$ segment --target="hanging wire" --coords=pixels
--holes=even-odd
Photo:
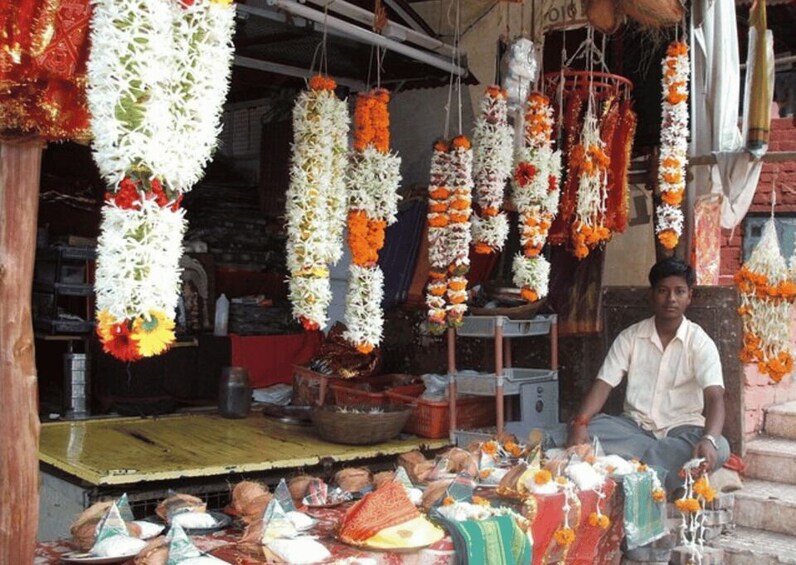
[[[460,68],[461,61],[460,46],[461,36],[460,38],[461,26],[461,0],[456,0],[456,23],[455,34],[456,56],[456,69]],[[462,116],[462,78],[460,73],[456,73],[456,85],[458,97],[458,131],[459,135],[463,135]]]
[[[447,102],[445,108],[446,113],[445,118],[444,135],[445,139],[449,139],[450,125],[450,119],[452,98],[454,85],[454,69],[456,64],[458,51],[458,38],[454,33],[454,40],[453,49],[451,55],[451,72],[449,76],[448,95]],[[455,28],[455,24],[451,19],[451,12],[453,8],[455,0],[451,0],[449,4],[446,18],[449,26]]]

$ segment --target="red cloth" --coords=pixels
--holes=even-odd
[[[233,366],[244,367],[248,369],[250,386],[255,389],[279,383],[292,383],[292,365],[305,363],[317,354],[323,340],[323,334],[319,330],[295,334],[264,336],[241,336],[234,334],[230,334],[231,349],[231,362]]]

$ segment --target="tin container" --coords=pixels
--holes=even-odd
[[[244,367],[223,367],[219,387],[219,399],[218,401],[219,411],[222,416],[228,418],[244,418],[248,416],[251,407],[252,393],[249,383],[248,370]]]

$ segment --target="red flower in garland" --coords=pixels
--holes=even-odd
[[[523,187],[532,181],[538,172],[536,167],[532,164],[525,162],[520,162],[516,168],[514,176],[517,183]]]
[[[168,204],[169,200],[164,190],[160,181],[155,177],[150,183],[151,190],[155,197],[156,202],[160,207],[164,207]]]
[[[103,347],[104,351],[122,361],[136,361],[142,358],[139,352],[137,344],[132,338],[130,331],[126,323],[113,324],[110,329],[111,338],[103,342]]]
[[[117,207],[124,209],[131,209],[135,207],[140,198],[136,183],[128,177],[126,177],[120,182],[119,189],[115,194],[108,196],[106,194],[106,199],[112,199],[115,203]]]

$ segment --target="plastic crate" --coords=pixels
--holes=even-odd
[[[503,375],[503,395],[519,395],[522,385],[526,383],[548,382],[557,380],[557,371],[546,369],[516,368],[506,368]],[[479,373],[477,374],[459,374],[455,375],[457,391],[463,394],[486,396],[495,396],[497,380],[494,373]]]
[[[366,406],[382,406],[388,403],[387,391],[396,386],[406,386],[415,380],[415,376],[404,374],[385,374],[359,380],[337,381],[330,384],[334,395],[334,402],[338,405],[351,406],[355,405]]]
[[[499,320],[503,323],[503,337],[520,337],[546,335],[550,333],[552,323],[557,319],[555,314],[541,315],[529,320],[514,320],[504,316],[465,316],[461,327],[457,328],[457,335],[464,337],[480,337],[487,338],[494,337],[496,328]]]
[[[390,401],[397,404],[414,404],[414,409],[402,431],[422,437],[437,439],[448,437],[450,425],[450,408],[448,400],[441,400],[437,401],[417,398],[425,391],[425,386],[421,384],[394,388],[386,392]],[[496,417],[496,406],[493,398],[473,396],[463,396],[456,399],[457,426],[464,428],[475,428],[493,425]]]
[[[293,365],[293,404],[301,406],[312,406],[328,404],[332,404],[334,399],[333,391],[329,385],[331,380],[336,380],[335,377],[319,373],[301,365]]]

